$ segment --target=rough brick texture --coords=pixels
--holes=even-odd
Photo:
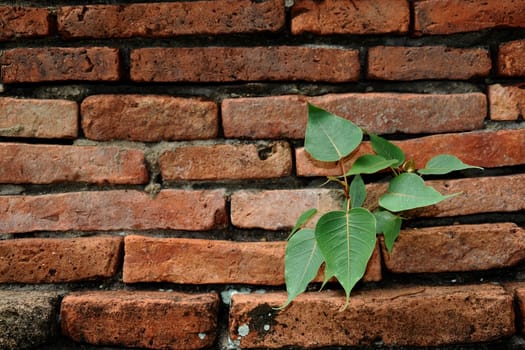
[[[152,95],[94,95],[87,98],[81,103],[82,128],[87,138],[100,141],[119,140],[141,141],[146,142],[200,139],[209,139],[217,136],[218,128],[218,107],[214,102],[191,99]]]
[[[60,35],[66,38],[109,38],[152,37],[167,37],[179,35],[200,34],[211,35],[215,34],[246,33],[265,31],[276,31],[283,27],[285,16],[284,0],[276,0],[256,2],[248,0],[233,1],[225,0],[205,1],[187,2],[115,5],[68,6],[59,8],[58,15],[58,27]]]
[[[294,2],[292,9],[292,15],[291,30],[293,34],[311,33],[324,35],[329,34],[374,34],[397,33],[407,33],[409,24],[409,5],[407,0],[397,0],[386,2],[378,0],[371,1],[361,0],[355,0],[351,2],[345,2],[334,0],[320,2],[313,0],[299,0]]]
[[[525,146],[525,129],[516,130],[483,131],[464,133],[436,135],[393,142],[405,152],[406,159],[413,159],[417,168],[423,168],[431,158],[440,154],[453,154],[468,164],[490,168],[525,164],[525,154],[523,146]],[[298,176],[329,176],[342,174],[340,164],[332,162],[321,162],[314,159],[302,148],[296,148],[296,168]],[[355,160],[361,155],[373,153],[371,146],[368,142],[364,142],[356,152],[345,159],[343,165],[345,169],[349,169]],[[481,148],[485,152],[478,152]]]
[[[496,28],[521,28],[525,27],[525,9],[520,1],[506,0],[492,0],[479,2],[473,1],[451,0],[424,0],[414,2],[414,10],[415,14],[414,29],[416,34],[421,35],[450,34]]]
[[[15,40],[18,38],[28,38],[45,36],[50,34],[50,11],[46,8],[37,8],[13,6],[0,6],[0,27],[2,30],[0,33],[0,41],[8,41]]]
[[[230,179],[254,179],[283,177],[291,174],[292,163],[290,146],[284,142],[275,142],[260,144],[231,144],[197,145],[183,146],[170,151],[166,151],[160,156],[159,163],[163,179],[171,181],[176,180],[207,180]]]
[[[109,191],[79,192],[30,196],[0,196],[0,233],[16,233],[47,230],[58,231],[78,230],[85,231],[99,230],[144,229],[209,230],[216,228],[223,228],[227,222],[225,207],[224,190],[163,190],[154,198],[143,192],[129,190],[125,191],[117,190]]]
[[[121,184],[143,184],[149,179],[145,164],[143,151],[126,149],[115,147],[75,146],[43,145],[34,145],[15,143],[0,143],[0,183],[26,183],[45,184],[63,182],[85,182],[102,184],[106,183]]]
[[[332,210],[339,210],[343,194],[335,190],[319,189],[299,189],[297,190],[281,190],[237,191],[231,195],[231,216],[232,224],[241,228],[260,228],[272,230],[288,229],[294,226],[296,219],[305,211],[311,208],[317,208],[321,212]],[[434,187],[443,194],[460,194],[436,205],[412,211],[406,216],[440,217],[497,212],[513,212],[525,209],[525,187],[524,182],[525,176],[520,174],[511,176],[486,177],[446,180],[429,180],[427,184]],[[384,183],[375,183],[367,186],[368,197],[365,206],[374,209],[373,203],[377,203],[379,196],[386,192],[387,188]]]
[[[392,80],[414,80],[435,79],[464,80],[488,76],[491,68],[491,61],[487,50],[480,48],[471,48],[463,49],[440,46],[407,47],[391,46],[377,46],[369,49],[368,56],[368,70],[367,75],[369,79]]]
[[[298,297],[284,312],[277,312],[271,308],[284,304],[287,294],[281,293],[252,294],[246,295],[238,294],[233,296],[230,314],[230,338],[242,348],[318,347],[341,346],[370,346],[379,339],[387,346],[432,346],[449,344],[488,341],[511,335],[514,331],[514,314],[511,295],[506,293],[502,287],[490,285],[468,285],[449,287],[427,287],[423,286],[373,290],[354,294],[344,312],[339,311],[344,304],[344,295],[339,292],[308,293]]]
[[[525,259],[525,230],[512,223],[496,224],[464,225],[436,227],[403,230],[396,242],[390,255],[383,249],[383,257],[387,269],[395,273],[434,273],[439,272],[484,270],[509,267],[515,265]]]
[[[168,282],[182,284],[238,284],[269,285],[276,286],[284,284],[284,262],[285,242],[237,242],[214,240],[171,238],[162,239],[139,236],[128,236],[125,240],[126,251],[123,270],[123,282],[128,283],[151,282]],[[381,261],[377,248],[364,277],[364,281],[379,281],[381,277]],[[317,282],[322,282],[322,275],[318,275]]]
[[[213,344],[216,336],[218,304],[219,300],[217,294],[211,293],[191,295],[173,292],[144,292],[111,291],[107,292],[87,292],[70,294],[63,299],[61,310],[61,326],[63,334],[75,340],[97,345],[115,345],[155,349],[197,349],[209,347]]]
[[[16,98],[2,97],[0,100],[0,136],[5,137],[66,138],[75,138],[78,134],[78,106],[76,102],[64,100],[48,99],[20,99]]]
[[[48,48],[20,48],[5,50],[0,57],[1,79],[2,83],[32,83],[56,81],[114,81],[120,79],[120,62],[118,49],[103,47],[75,48]]]
[[[59,294],[55,292],[48,292],[24,290],[25,291],[17,291],[1,290],[0,295],[1,302],[0,305],[0,344],[0,348],[7,350],[14,350],[34,348],[41,346],[51,341],[57,335],[55,324],[57,316],[57,308],[59,304]]]
[[[274,47],[218,47],[196,48],[147,48],[131,50],[131,80],[138,82],[219,82],[285,80],[298,81],[302,80],[309,81],[343,82],[357,81],[360,73],[358,51],[349,49],[279,46]]]
[[[500,84],[496,84],[488,86],[488,97],[490,105],[490,120],[507,121],[518,120],[520,117],[525,117],[525,93],[524,86],[520,85],[504,86]]]
[[[360,93],[350,94],[329,94],[310,98],[303,96],[292,95],[269,97],[226,99],[222,104],[222,119],[225,136],[232,138],[288,138],[299,139],[304,138],[307,118],[307,102],[322,107],[335,114],[348,119],[370,132],[379,134],[400,133],[435,133],[478,129],[482,127],[486,114],[487,105],[485,95],[478,93],[454,94],[439,94]]]
[[[499,75],[508,77],[517,76],[521,77],[525,76],[525,64],[522,59],[525,53],[525,40],[517,40],[500,45],[498,53],[497,64],[497,70]]]
[[[116,274],[121,253],[122,237],[94,237],[91,238],[53,239],[47,238],[32,238],[0,241],[0,283],[51,283],[68,282],[106,278],[112,277]]]
[[[525,332],[525,320],[522,315],[525,315],[525,285],[523,282],[519,282],[514,285],[514,289],[517,302],[518,310],[518,314],[522,316],[518,319],[518,323],[517,326],[519,331],[523,333]]]

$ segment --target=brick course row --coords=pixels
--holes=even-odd
[[[271,81],[301,81],[337,83],[359,81],[361,72],[358,50],[329,47],[287,46],[268,47],[144,48],[131,50],[130,77],[133,82],[218,82]],[[2,82],[8,84],[59,81],[118,81],[123,79],[119,49],[108,47],[84,47],[78,48],[48,47],[44,48],[20,48],[4,50],[0,59]],[[369,49],[366,77],[373,80],[465,80],[489,76],[492,65],[488,50],[483,48],[454,48],[441,46],[408,47],[392,46],[378,46]],[[501,45],[496,63],[498,76],[525,76],[525,69],[519,58],[523,54],[524,41],[515,41]]]
[[[92,38],[169,37],[184,35],[208,35],[281,31],[285,26],[285,0],[268,0],[259,2],[222,0],[218,1],[198,1],[190,3],[166,3],[111,5],[59,6],[56,12],[56,30],[63,39]],[[408,34],[411,6],[414,13],[414,35],[437,35],[469,32],[497,28],[525,28],[525,13],[520,2],[509,0],[500,1],[492,0],[480,4],[455,0],[431,0],[417,1],[412,5],[406,0],[397,0],[386,3],[381,1],[354,0],[350,3],[342,3],[335,0],[320,2],[313,0],[296,0],[292,6],[290,27],[293,34],[313,33],[319,35],[342,34]],[[50,35],[54,30],[51,9],[44,8],[0,6],[4,29],[0,41],[10,41],[22,37],[40,37]]]

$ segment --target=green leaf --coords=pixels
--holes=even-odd
[[[460,159],[455,156],[451,155],[443,154],[434,157],[428,161],[424,169],[417,170],[419,174],[426,175],[440,175],[449,173],[455,171],[467,169],[484,169],[480,167],[473,166],[463,163]]]
[[[361,207],[366,199],[366,187],[362,178],[360,175],[356,175],[352,180],[350,186],[350,190],[351,208]]]
[[[394,178],[393,178],[389,185],[388,192],[380,197],[379,202],[380,206],[392,212],[396,212],[429,206],[435,204],[452,197],[458,194],[448,195],[443,195],[433,188],[429,186],[426,186],[422,178],[416,174],[412,173],[404,173]]]
[[[313,208],[307,210],[301,214],[291,232],[289,236],[289,238],[293,235],[309,220],[317,213],[317,209]]]
[[[351,168],[346,175],[367,174],[372,174],[391,166],[397,166],[398,160],[396,159],[388,159],[388,160],[381,156],[368,154],[360,157],[355,161]]]
[[[316,240],[314,230],[306,228],[300,230],[290,238],[287,245],[285,255],[285,280],[288,297],[287,301],[278,309],[283,309],[291,303],[295,297],[304,292],[309,284],[316,276],[324,260]]]
[[[380,156],[388,160],[397,160],[397,162],[393,164],[393,167],[398,167],[402,165],[405,160],[405,156],[403,151],[399,147],[387,140],[381,137],[374,134],[369,134],[373,150]]]
[[[326,162],[337,161],[347,156],[358,147],[362,140],[362,130],[352,122],[343,118],[339,117],[313,105],[308,104],[308,120],[305,138],[305,150],[315,159]]]
[[[320,290],[324,289],[324,288],[329,281],[336,275],[331,271],[329,269],[325,263],[324,273],[324,277],[322,285],[321,284]]]
[[[346,301],[345,308],[348,303],[350,293],[354,286],[363,276],[366,270],[368,262],[373,252],[376,242],[376,224],[374,215],[364,208],[353,208],[349,212],[339,211],[328,212],[321,217],[316,225],[315,234],[321,252],[325,259],[327,269],[336,277],[345,290],[346,296]]]
[[[393,246],[395,241],[399,235],[401,227],[402,221],[401,217],[392,213],[388,211],[382,210],[378,210],[373,213],[376,219],[377,226],[376,230],[378,234],[383,233],[385,240],[385,245],[389,253],[391,253]]]

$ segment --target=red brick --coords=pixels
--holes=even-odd
[[[525,64],[522,59],[525,54],[525,40],[519,40],[515,41],[509,42],[500,45],[498,53],[497,66],[498,74],[501,76],[511,77],[516,76],[525,76]]]
[[[435,79],[464,80],[488,76],[491,69],[491,61],[487,50],[480,48],[453,48],[442,46],[405,47],[383,46],[369,48],[368,61],[368,78],[384,80],[412,80]]]
[[[118,49],[101,47],[77,48],[60,48],[49,47],[45,48],[20,48],[5,50],[0,57],[1,79],[4,84],[15,83],[31,83],[55,81],[115,81],[120,79],[120,62]]]
[[[38,99],[20,99],[16,98],[2,97],[0,100],[0,136],[7,137],[60,138],[76,138],[78,134],[78,106],[76,102],[64,100]]]
[[[233,294],[230,312],[229,335],[233,343],[240,348],[274,348],[289,347],[306,348],[340,346],[371,346],[377,341],[381,341],[386,346],[436,346],[450,344],[484,342],[498,339],[512,335],[515,329],[514,322],[513,297],[498,285],[476,285],[435,287],[421,286],[372,290],[364,292],[354,292],[345,311],[339,311],[344,303],[344,293],[333,291],[301,294],[286,310],[280,312],[272,309],[286,302],[286,294],[276,292],[261,294]]]
[[[30,196],[26,195],[20,196],[12,195],[0,196],[0,233],[19,233],[37,231],[64,231],[77,230],[82,231],[131,230],[164,229],[187,230],[191,231],[224,228],[227,223],[224,190],[162,190],[155,198],[151,198],[147,193],[136,191],[111,190],[107,191],[79,192]]]
[[[406,159],[414,160],[417,168],[423,168],[428,161],[433,157],[440,154],[450,154],[455,155],[468,164],[489,168],[525,164],[525,129],[509,130],[495,131],[480,131],[465,133],[436,135],[400,141],[393,141],[406,153]],[[297,176],[327,176],[340,175],[342,172],[339,164],[330,162],[319,162],[309,156],[303,148],[297,148],[296,153]],[[345,159],[344,168],[349,169],[354,161],[363,154],[373,152],[369,143],[365,141],[357,151]]]
[[[342,196],[339,191],[326,189],[297,189],[295,190],[242,190],[234,192],[231,196],[231,219],[233,225],[242,228],[260,228],[270,230],[280,230],[292,228],[295,224],[298,217],[305,211],[312,208],[316,208],[320,213],[335,210],[340,210],[342,202]]]
[[[144,37],[164,37],[201,34],[209,35],[239,33],[250,33],[264,31],[278,31],[283,27],[285,20],[285,13],[284,0],[276,0],[257,2],[246,0],[230,1],[221,0],[217,1],[203,1],[168,3],[150,3],[119,5],[103,5],[67,6],[59,8],[57,18],[59,33],[63,38],[121,38]]]
[[[0,33],[0,41],[16,40],[18,38],[30,38],[51,35],[50,13],[48,9],[44,8],[38,8],[14,6],[0,6],[0,27],[2,30]]]
[[[203,139],[216,138],[218,131],[218,106],[213,102],[196,99],[151,95],[95,95],[87,98],[81,103],[82,127],[87,138],[100,141],[106,141],[115,139],[147,142]]]
[[[287,176],[291,174],[292,163],[290,146],[284,142],[276,142],[272,143],[246,144],[229,144],[195,145],[182,146],[172,150],[165,151],[160,157],[159,162],[162,176],[164,180],[172,181],[177,180],[207,180],[230,179],[253,179],[270,178]]]
[[[270,230],[281,230],[293,227],[300,214],[311,208],[317,208],[321,213],[332,210],[339,210],[342,199],[342,194],[339,190],[317,189],[298,189],[296,190],[279,190],[235,191],[231,197],[231,216],[232,224],[241,228],[260,228]],[[451,217],[461,215],[500,212],[517,212],[525,209],[525,175],[518,174],[506,176],[471,178],[444,180],[428,180],[426,184],[434,187],[443,194],[461,193],[436,205],[404,213],[404,217]],[[375,183],[367,185],[368,196],[364,206],[372,210],[376,208],[378,199],[387,189],[387,183]]]
[[[332,0],[320,2],[313,0],[296,0],[292,8],[292,18],[291,29],[293,34],[313,33],[318,35],[337,34],[367,34],[406,33],[408,30],[409,20],[409,5],[407,0],[394,0],[387,2],[379,0],[368,1],[366,0],[355,0],[351,2]]]
[[[40,238],[17,239],[0,241],[0,283],[46,283],[69,282],[113,277],[116,274],[121,253],[122,237],[90,237],[86,238],[60,239]]]
[[[0,143],[0,183],[26,183],[45,184],[63,182],[82,182],[102,184],[106,183],[119,184],[142,184],[148,182],[148,174],[145,164],[143,151],[116,147],[41,145],[35,145],[15,143]]]
[[[520,116],[525,117],[525,91],[523,85],[503,86],[500,84],[488,85],[488,95],[490,107],[490,120],[507,121],[518,120]]]
[[[294,95],[248,98],[225,99],[222,103],[222,122],[225,136],[231,138],[270,138],[274,139],[283,138],[304,139],[307,119],[307,102],[312,103],[350,120],[370,132],[379,134],[398,133],[433,133],[481,129],[486,116],[487,104],[485,95],[480,93],[450,94],[435,94],[361,93],[351,93],[347,94],[330,94],[314,97],[310,97]]]
[[[138,82],[225,82],[248,81],[266,81],[271,80],[343,82],[357,81],[359,77],[359,54],[357,50],[333,48],[279,46],[275,47],[218,47],[184,48],[146,48],[131,50],[131,80]]]
[[[284,284],[284,258],[286,242],[238,242],[213,240],[175,238],[153,238],[138,236],[127,236],[125,240],[125,255],[123,271],[123,279],[124,283],[165,282],[183,284],[237,284],[270,285],[275,286]],[[364,277],[364,281],[379,281],[381,277],[381,261],[378,249],[369,263],[367,272]],[[322,275],[318,275],[317,282],[322,282]]]
[[[60,313],[62,333],[75,341],[98,345],[110,345],[156,349],[197,349],[209,347],[215,342],[217,328],[217,319],[219,299],[217,294],[213,293],[188,294],[173,292],[127,291],[97,291],[73,293],[64,297]]]
[[[502,223],[498,224],[462,225],[422,228],[403,230],[389,255],[383,247],[383,257],[387,270],[396,273],[432,273],[458,271],[469,271],[493,269],[514,266],[525,258],[525,230],[512,223]]]
[[[416,35],[423,35],[450,34],[496,28],[521,28],[525,27],[525,10],[521,1],[505,0],[492,0],[479,2],[473,1],[451,0],[422,0],[414,2],[415,26],[414,30]]]

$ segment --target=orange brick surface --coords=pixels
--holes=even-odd
[[[51,34],[51,20],[50,11],[46,8],[12,6],[0,6],[0,16],[2,24],[2,30],[0,33],[0,41],[8,41],[15,40],[18,38],[23,38],[42,37]]]
[[[60,313],[62,334],[75,340],[97,345],[116,345],[154,349],[197,349],[209,347],[213,344],[216,337],[218,305],[218,295],[213,293],[187,294],[173,292],[123,291],[81,292],[67,295],[63,300]]]

